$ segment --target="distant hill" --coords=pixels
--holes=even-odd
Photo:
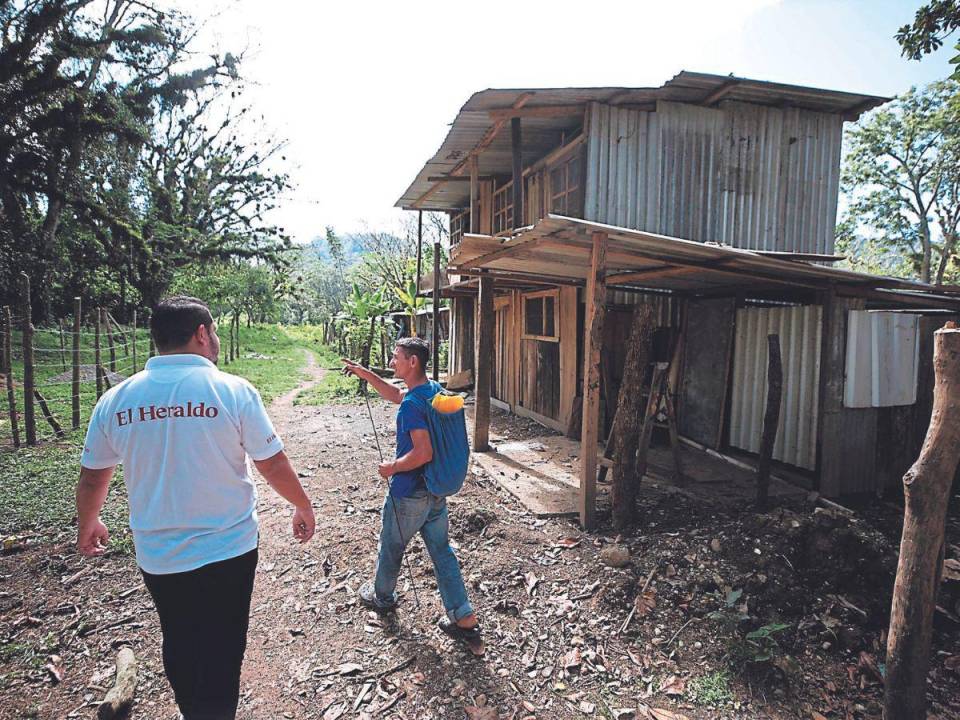
[[[343,243],[345,264],[349,267],[357,261],[363,252],[361,238],[360,234],[347,234],[339,236]],[[331,259],[328,245],[326,241],[325,235],[317,235],[305,246],[312,255],[326,261]]]

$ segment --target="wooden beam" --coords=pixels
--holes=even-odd
[[[693,274],[700,271],[700,268],[696,268],[687,266],[663,265],[658,265],[653,267],[630,272],[618,273],[606,276],[606,281],[609,285],[613,285],[638,281],[644,281],[657,278],[670,277],[681,275]]]
[[[416,274],[415,278],[416,292],[420,292],[419,284],[422,271],[422,251],[423,229],[423,212],[421,209],[418,213],[417,249],[416,264]]]
[[[479,156],[494,140],[506,122],[505,120],[496,121],[486,132],[474,148],[448,173],[454,176],[460,175],[466,166],[470,157],[475,155]],[[422,208],[425,201],[442,186],[442,183],[436,183],[412,203],[411,208]],[[521,94],[513,104],[513,108],[522,108],[535,94],[531,92]]]
[[[560,105],[514,108],[497,108],[489,110],[489,115],[491,119],[498,121],[511,120],[515,118],[551,118],[583,115],[586,106],[581,103],[576,105]]]
[[[479,296],[477,365],[475,376],[475,416],[473,450],[480,452],[489,450],[490,401],[492,378],[493,339],[495,318],[494,309],[494,281],[492,277],[486,276],[479,279]]]
[[[592,237],[593,247],[591,258],[591,269],[586,292],[586,311],[584,353],[582,430],[581,435],[581,462],[579,508],[581,525],[586,529],[592,529],[596,523],[596,497],[597,449],[599,432],[600,378],[600,360],[605,314],[606,285],[604,276],[608,236],[603,232],[595,232]]]
[[[701,105],[709,107],[717,102],[728,94],[740,84],[740,79],[728,80],[707,96],[701,103]]]
[[[471,178],[468,176],[458,176],[441,175],[437,176],[428,176],[427,181],[432,182],[440,183],[447,182],[469,182]],[[478,175],[478,181],[489,181],[494,179],[494,176],[490,175]]]
[[[513,182],[513,228],[525,226],[525,219],[523,203],[523,174],[522,151],[521,121],[519,117],[513,117],[511,121],[512,178]]]
[[[469,225],[471,234],[479,231],[479,165],[478,158],[475,154],[470,161],[470,175],[469,179],[470,183],[470,216]]]
[[[552,286],[565,286],[580,287],[585,285],[585,281],[581,280],[563,277],[556,277],[512,272],[507,271],[470,269],[465,270],[450,268],[450,270],[467,277],[480,277],[488,275],[499,280],[521,282],[526,282],[530,284]]]
[[[458,271],[472,269],[506,256],[510,255],[519,248],[529,249],[544,241],[542,237],[532,237],[519,240],[516,242],[504,244],[496,250],[463,262],[456,266]]]

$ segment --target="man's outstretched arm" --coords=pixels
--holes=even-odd
[[[398,404],[403,400],[404,395],[404,391],[392,384],[387,382],[377,374],[364,367],[345,358],[340,358],[344,365],[344,372],[350,373],[355,375],[359,378],[368,382],[381,396],[385,400]]]
[[[315,519],[311,502],[305,492],[293,467],[283,450],[264,460],[254,460],[255,466],[270,486],[280,495],[295,507],[293,519],[293,529],[294,537],[302,543],[307,541],[313,536],[315,529]]]
[[[77,546],[82,555],[95,556],[104,554],[109,538],[109,532],[98,516],[107,497],[110,481],[116,466],[100,469],[93,469],[82,467],[76,491],[76,501],[78,520]]]

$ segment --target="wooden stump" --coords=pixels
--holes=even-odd
[[[648,365],[653,332],[651,307],[647,305],[637,305],[634,311],[615,417],[611,433],[614,445],[612,454],[613,466],[611,491],[612,497],[612,516],[614,527],[621,531],[635,520],[639,479],[636,474],[637,452],[641,418],[644,406],[642,391],[645,371]]]
[[[935,382],[933,408],[929,427],[919,457],[904,477],[905,512],[898,567],[894,589],[887,647],[884,714],[885,720],[923,720],[926,716],[926,681],[930,660],[933,618],[940,579],[940,560],[943,550],[946,511],[952,482],[960,459],[960,330],[951,322],[935,333],[934,358]]]

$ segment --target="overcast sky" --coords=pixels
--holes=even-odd
[[[296,189],[275,219],[303,243],[332,225],[341,232],[398,225],[402,211],[393,209],[394,203],[442,141],[460,106],[476,91],[487,88],[595,86],[658,86],[682,69],[889,96],[949,74],[950,46],[918,63],[902,59],[893,35],[899,26],[910,21],[922,0],[714,0],[547,2],[489,0],[483,3],[432,2],[326,3],[291,0],[219,0],[220,14],[208,23],[203,39],[225,50],[250,48],[243,74],[255,82],[250,98],[271,130],[289,140]],[[186,7],[207,12],[214,4],[192,2]]]

